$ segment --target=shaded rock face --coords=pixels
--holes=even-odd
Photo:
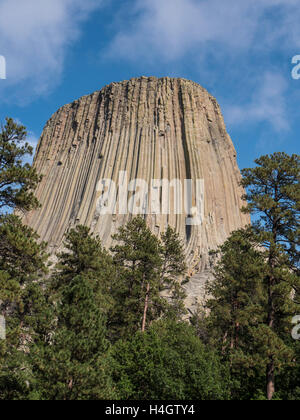
[[[127,171],[129,181],[136,178],[144,180],[150,185],[153,179],[181,180],[184,185],[184,179],[204,180],[203,224],[187,227],[187,214],[147,214],[147,221],[152,230],[158,235],[165,230],[168,224],[176,228],[185,244],[189,273],[194,277],[187,288],[189,305],[203,293],[203,284],[209,270],[208,259],[209,250],[214,249],[226,239],[231,232],[249,223],[249,218],[241,213],[243,189],[239,186],[240,174],[236,161],[236,151],[226,130],[220,108],[215,99],[204,89],[196,83],[182,79],[144,77],[110,85],[63,107],[55,113],[47,123],[40,140],[35,157],[35,167],[44,177],[36,192],[43,208],[25,215],[25,222],[37,231],[43,241],[47,241],[52,254],[61,246],[65,231],[77,224],[87,225],[99,235],[107,249],[111,244],[111,235],[133,216],[129,214],[101,215],[99,211],[99,180],[110,179],[118,184],[120,171]]]

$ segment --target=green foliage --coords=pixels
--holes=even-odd
[[[264,287],[265,262],[261,252],[259,239],[250,226],[248,228],[233,232],[231,236],[212,256],[214,263],[214,279],[207,284],[207,291],[210,298],[206,304],[206,310],[209,310],[209,316],[203,316],[202,312],[191,320],[197,327],[198,335],[204,339],[211,347],[216,348],[224,361],[229,363],[232,381],[231,388],[231,399],[252,399],[257,390],[261,389],[264,382],[261,371],[264,367],[264,353],[257,348],[256,332],[265,321],[265,312],[267,301],[267,297]]]
[[[244,198],[249,202],[244,211],[260,217],[255,226],[259,231],[264,233],[264,245],[270,247],[280,244],[283,248],[291,257],[295,258],[295,263],[299,263],[299,253],[296,247],[300,245],[299,238],[300,229],[299,225],[300,209],[300,189],[299,185],[300,167],[300,155],[288,155],[284,153],[276,153],[270,156],[263,156],[255,161],[257,166],[255,168],[245,169],[242,172],[243,178],[242,185],[247,189],[247,193]]]
[[[215,264],[215,280],[208,286],[208,291],[212,297],[207,305],[211,312],[209,317],[202,322],[202,335],[205,330],[211,344],[217,345],[224,359],[230,362],[233,384],[231,397],[241,399],[249,399],[261,396],[267,381],[267,399],[277,398],[275,391],[275,378],[287,369],[297,366],[291,338],[291,318],[300,311],[295,298],[299,289],[298,261],[299,257],[298,247],[299,243],[299,155],[289,156],[283,153],[277,153],[271,156],[264,156],[256,161],[257,167],[243,171],[243,186],[247,188],[247,193],[244,198],[248,200],[248,206],[243,210],[259,217],[253,227],[234,232],[219,250]]]
[[[46,243],[38,244],[38,235],[30,228],[23,225],[21,219],[14,215],[8,215],[6,216],[0,216],[0,270],[4,271],[10,275],[14,279],[18,281],[20,286],[33,278],[36,274],[38,272],[42,273],[45,269],[45,262],[47,258],[45,253]]]
[[[224,354],[237,345],[237,343],[242,344],[241,339],[243,335],[249,327],[260,324],[264,319],[264,309],[267,300],[263,284],[265,266],[265,262],[259,248],[260,244],[257,237],[253,232],[251,228],[234,232],[231,236],[219,249],[215,256],[217,260],[214,266],[214,279],[207,284],[207,289],[208,295],[214,297],[208,301],[206,306],[211,312],[210,321],[213,325],[213,330],[218,347]],[[243,344],[247,346],[247,340]]]
[[[109,369],[110,364],[108,351],[109,345],[106,339],[106,320],[102,310],[97,306],[95,293],[89,278],[82,275],[78,275],[66,285],[62,286],[61,299],[56,308],[57,325],[53,331],[49,331],[48,337],[43,346],[32,347],[31,356],[33,360],[34,372],[38,379],[38,388],[36,392],[40,399],[47,400],[92,400],[107,399],[114,396],[114,392],[110,378]]]
[[[40,315],[45,306],[45,298],[41,284],[41,277],[46,274],[46,263],[45,244],[37,244],[38,237],[32,229],[22,225],[21,221],[17,216],[0,214],[0,313],[6,320],[6,340],[0,340],[0,400],[9,399],[26,399],[30,392],[31,383],[33,380],[28,358],[29,343],[34,340],[38,334],[42,334],[48,320]],[[38,202],[32,191],[40,180],[35,170],[28,164],[23,164],[23,157],[32,154],[32,148],[25,142],[26,136],[26,131],[24,127],[17,124],[11,119],[7,119],[0,132],[0,212],[4,213],[15,209],[25,211],[38,207]]]
[[[292,344],[294,353],[294,358],[292,362],[285,369],[281,371],[277,378],[277,381],[280,385],[276,396],[282,400],[286,400],[299,401],[300,399],[300,385],[299,381],[300,373],[300,341],[296,341]]]
[[[184,312],[183,302],[184,294],[180,285],[178,277],[184,273],[185,269],[183,250],[180,240],[173,230],[169,228],[160,241],[151,231],[143,218],[137,217],[128,223],[125,227],[121,227],[118,234],[112,237],[117,243],[111,250],[114,256],[114,261],[117,272],[118,281],[113,292],[116,304],[115,311],[112,315],[112,325],[116,337],[126,337],[130,333],[146,329],[153,321],[159,319],[162,315],[178,316]]]
[[[11,215],[0,217],[0,235],[1,239],[0,246],[0,303],[1,315],[5,317],[6,323],[6,340],[0,340],[0,399],[25,399],[29,392],[30,388],[31,377],[27,354],[29,342],[35,339],[35,335],[41,333],[48,321],[42,314],[45,307],[45,298],[41,284],[41,276],[47,272],[45,262],[47,257],[45,253],[45,244],[37,244],[38,237],[30,228],[23,226],[18,217]]]
[[[207,350],[196,335],[194,329],[186,323],[177,323],[173,321],[160,321],[155,323],[144,333],[138,332],[127,341],[118,341],[113,348],[114,361],[114,377],[121,399],[161,400],[166,399],[188,399],[203,400],[226,399],[228,395],[226,389],[228,389],[228,371],[221,363],[215,352]]]
[[[27,133],[25,127],[14,122],[11,118],[7,118],[6,123],[0,130],[0,211],[7,211],[12,208],[23,211],[27,211],[38,207],[38,201],[34,195],[33,191],[41,179],[34,168],[28,164],[24,164],[23,160],[26,155],[32,155],[32,147],[26,141]]]
[[[38,381],[38,386],[33,390],[38,399],[47,400],[80,400],[107,399],[116,395],[110,379],[109,368],[110,363],[109,346],[107,339],[107,322],[106,315],[111,309],[113,303],[110,292],[112,285],[114,270],[111,258],[101,245],[99,238],[93,236],[88,228],[79,226],[67,233],[65,244],[65,251],[58,255],[59,260],[50,282],[49,296],[53,311],[52,323],[49,330],[31,349],[32,362],[34,374]]]
[[[52,288],[58,292],[65,286],[69,284],[76,276],[81,275],[90,281],[94,291],[96,301],[101,309],[107,313],[111,310],[113,303],[111,290],[113,289],[115,280],[115,269],[111,257],[106,250],[104,250],[98,237],[93,236],[88,228],[83,226],[78,226],[74,229],[70,230],[67,234],[64,246],[66,251],[58,255],[59,261],[57,268],[52,280]]]
[[[168,294],[170,302],[164,315],[175,320],[181,319],[186,313],[184,302],[186,295],[182,286],[183,282],[179,279],[186,274],[187,268],[185,260],[183,243],[174,229],[168,226],[166,232],[161,235],[161,248],[162,270],[160,274],[161,282]],[[187,277],[184,281],[186,284],[189,280]]]
[[[263,238],[262,243],[266,250],[264,256],[266,263],[266,273],[265,282],[268,299],[266,324],[269,329],[265,340],[270,344],[267,368],[267,399],[273,399],[275,388],[275,376],[279,366],[283,361],[282,354],[287,355],[289,347],[284,344],[284,338],[288,333],[292,316],[298,313],[299,307],[291,297],[294,292],[298,293],[300,289],[299,272],[299,245],[300,189],[299,185],[300,167],[300,158],[298,154],[290,156],[284,153],[276,153],[270,156],[264,156],[256,161],[257,166],[252,169],[244,169],[242,185],[248,189],[245,197],[248,201],[248,205],[244,210],[249,213],[261,217],[255,226],[256,230]]]
[[[243,170],[243,183],[248,204],[244,210],[257,218],[253,226],[234,232],[218,250],[211,254],[214,270],[214,280],[207,285],[209,299],[203,307],[199,307],[191,319],[192,326],[182,320],[185,314],[183,284],[186,271],[183,243],[170,226],[158,239],[151,231],[143,218],[137,217],[121,228],[113,238],[115,242],[110,254],[102,247],[100,239],[83,226],[78,226],[67,233],[63,251],[58,257],[58,264],[50,276],[47,270],[46,244],[39,243],[37,234],[14,215],[0,214],[0,313],[6,320],[6,340],[0,340],[0,400],[95,400],[119,398],[124,399],[178,399],[213,400],[217,399],[252,400],[300,400],[300,344],[291,338],[292,316],[300,314],[299,247],[299,156],[278,153],[257,159],[255,168]],[[33,151],[25,142],[26,130],[8,118],[0,133],[0,213],[14,209],[25,211],[38,207],[38,203],[32,192],[40,179],[33,168],[22,163],[24,157]]]

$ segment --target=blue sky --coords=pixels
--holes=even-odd
[[[300,81],[292,78],[292,57],[300,53],[300,0],[0,0],[0,55],[5,57],[7,65],[7,80],[0,80],[0,119],[10,116],[19,120],[28,127],[30,141],[35,144],[46,122],[59,107],[114,81],[119,81],[143,75],[184,77],[196,81],[216,97],[222,108],[228,130],[237,149],[240,167],[252,166],[253,160],[260,155],[280,151],[299,154],[300,112]]]

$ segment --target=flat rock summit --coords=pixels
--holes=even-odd
[[[121,173],[127,172],[128,182],[139,179],[151,186],[154,180],[178,180],[185,186],[185,180],[192,180],[196,189],[196,180],[202,180],[202,224],[187,225],[187,219],[192,220],[195,213],[172,211],[168,214],[151,210],[145,217],[149,226],[158,235],[165,230],[168,224],[175,228],[184,242],[191,281],[187,284],[188,304],[191,308],[204,293],[203,283],[209,276],[209,252],[225,241],[231,232],[244,226],[250,222],[249,217],[241,213],[243,189],[239,185],[241,176],[236,160],[236,152],[225,126],[222,114],[216,99],[198,84],[184,79],[141,77],[118,83],[113,83],[96,92],[64,106],[55,113],[46,124],[37,148],[34,164],[43,179],[35,193],[43,207],[26,215],[24,221],[38,232],[42,240],[48,242],[50,252],[54,254],[61,246],[65,232],[77,224],[87,225],[101,237],[104,246],[109,248],[112,243],[111,236],[117,229],[131,218],[132,214],[101,214],[99,182],[110,180],[116,183],[115,197],[119,198],[121,193],[118,187]],[[156,187],[157,196],[161,202],[166,198],[165,190]],[[192,197],[190,209],[197,209],[197,201]],[[174,187],[169,194],[171,206],[174,201]],[[133,194],[129,190],[128,197]]]

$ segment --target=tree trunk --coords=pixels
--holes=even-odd
[[[144,332],[146,327],[146,323],[148,307],[149,301],[150,283],[147,284],[147,285],[145,301],[144,310],[143,320],[142,325],[142,332]]]
[[[228,331],[226,331],[223,338],[222,353],[224,356],[226,349],[226,345],[228,337]]]
[[[271,247],[270,253],[269,262],[271,273],[269,277],[268,286],[268,325],[270,329],[274,330],[276,314],[274,307],[274,301],[273,290],[275,282],[275,279],[273,274],[275,265],[274,258],[274,254]],[[267,366],[266,378],[267,386],[267,399],[272,401],[275,391],[275,371],[274,356],[270,356],[268,365]],[[276,233],[274,233],[274,243],[276,243]]]
[[[235,326],[235,349],[238,349],[239,345],[239,336],[240,328],[240,324],[238,321]]]
[[[267,397],[269,401],[272,400],[275,392],[275,370],[273,358],[271,356],[270,361],[270,362],[267,367]]]

